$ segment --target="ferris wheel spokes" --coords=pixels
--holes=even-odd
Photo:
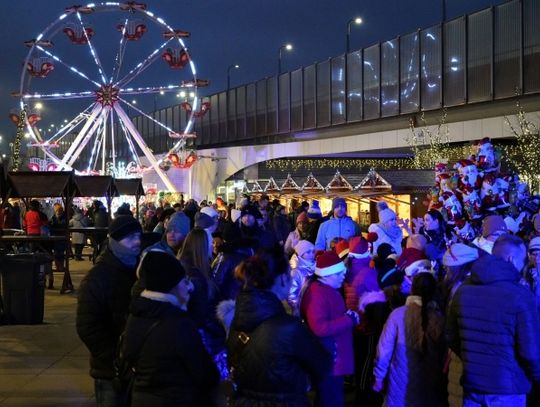
[[[95,97],[95,91],[83,91],[81,92],[69,92],[61,93],[45,94],[41,94],[37,93],[31,94],[30,93],[20,95],[26,100],[54,100],[75,99]]]
[[[102,80],[102,84],[105,85],[107,82],[102,66],[96,51],[95,50],[91,42],[90,37],[85,29],[85,27],[80,14],[77,10],[76,15],[80,23],[82,28],[82,32],[86,39],[91,53],[93,57],[99,72]]]
[[[124,124],[129,132],[156,172],[168,189],[175,191],[175,187],[160,167],[157,161],[147,146],[142,138],[138,133],[133,124],[127,115],[122,108],[119,103],[112,105],[120,119]]]
[[[152,64],[156,60],[159,55],[159,53],[173,38],[168,39],[157,48],[153,51],[144,59],[140,62],[130,71],[121,79],[116,81],[114,84],[115,87],[119,87],[127,85],[130,82]]]
[[[86,122],[81,130],[75,139],[62,159],[59,163],[59,169],[60,171],[66,168],[66,162],[70,159],[78,145],[86,135],[92,124],[96,119],[99,114],[103,108],[99,103],[95,103],[93,108]]]
[[[113,67],[113,70],[110,77],[109,84],[111,84],[118,79],[120,72],[120,67],[121,67],[127,43],[125,36],[126,29],[129,19],[126,18],[124,22],[124,26],[122,30],[122,33],[119,45],[119,48],[116,55]]]
[[[97,132],[104,120],[106,120],[108,116],[110,110],[110,106],[104,106],[94,122],[92,126],[88,132],[77,147],[74,153],[67,163],[69,166],[71,168],[77,159],[92,137],[93,134],[98,134]]]

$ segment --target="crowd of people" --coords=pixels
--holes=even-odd
[[[451,233],[439,211],[432,209],[415,222],[402,221],[384,201],[378,203],[378,221],[362,234],[359,226],[348,214],[344,198],[334,198],[330,212],[324,218],[317,201],[288,210],[263,194],[257,202],[246,197],[238,206],[189,201],[157,209],[141,208],[142,224],[131,214],[118,214],[111,223],[96,262],[81,283],[78,294],[77,332],[90,351],[90,375],[94,378],[97,406],[226,406],[343,406],[346,388],[354,389],[357,405],[416,406],[457,406],[539,405],[536,385],[540,379],[540,290],[539,286],[540,224],[524,239],[509,232],[502,217],[494,213],[483,220],[478,238],[464,242]],[[118,385],[118,362],[128,363],[134,372],[128,387]]]

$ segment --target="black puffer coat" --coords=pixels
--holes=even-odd
[[[219,377],[216,367],[204,347],[195,324],[187,313],[168,303],[155,301],[141,297],[133,299],[131,311],[126,327],[122,351],[126,358],[133,361],[137,372],[134,385],[132,407],[143,406],[211,406],[211,396],[218,383]],[[147,336],[146,334],[156,320],[160,321]]]
[[[130,268],[124,264],[114,255],[107,246],[102,253],[95,264],[80,284],[78,300],[76,326],[78,335],[90,351],[90,374],[93,378],[102,379],[112,379],[114,375],[113,366],[118,340],[124,328],[128,316],[131,297],[131,289],[136,279],[135,268]]]
[[[305,394],[309,385],[308,377],[317,380],[329,374],[332,366],[332,359],[316,337],[296,318],[287,314],[278,298],[270,291],[249,289],[241,291],[237,298],[235,313],[228,339],[229,363],[233,370],[233,375],[239,391],[239,397],[235,400],[234,405],[241,406],[311,406]],[[241,341],[247,337],[250,337],[246,344]]]
[[[465,391],[490,394],[527,394],[531,387],[531,381],[540,381],[540,324],[534,296],[524,287],[519,284],[520,274],[511,263],[487,254],[473,264],[470,278],[463,283],[454,296],[448,313],[447,328],[447,337],[450,348],[463,360],[464,368],[462,383]]]

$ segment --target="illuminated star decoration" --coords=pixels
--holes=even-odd
[[[100,89],[96,91],[96,101],[103,106],[113,106],[119,99],[119,89],[111,85],[103,85]]]

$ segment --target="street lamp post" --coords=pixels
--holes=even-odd
[[[359,25],[363,23],[363,22],[362,18],[358,17],[349,20],[347,24],[346,46],[346,53],[348,54],[350,50],[350,42],[351,26],[354,22],[357,25]]]
[[[241,67],[237,64],[232,64],[234,65],[229,65],[227,69],[227,90],[231,89],[230,88],[230,72],[232,68],[237,69]]]
[[[278,67],[278,75],[281,74],[281,66],[282,54],[282,50],[285,49],[288,51],[292,50],[293,47],[292,44],[288,43],[283,45],[279,48]]]

